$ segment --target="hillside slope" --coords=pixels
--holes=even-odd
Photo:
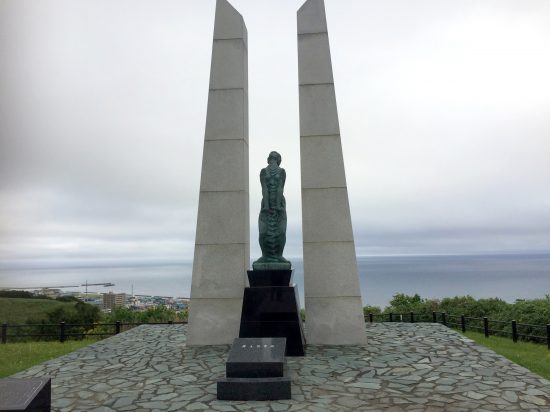
[[[47,318],[46,313],[60,307],[72,308],[75,303],[73,302],[62,302],[46,299],[9,298],[0,297],[0,324],[4,323],[13,324],[23,324],[28,319],[38,320]]]

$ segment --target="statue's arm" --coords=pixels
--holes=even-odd
[[[266,173],[265,169],[262,169],[260,173],[260,181],[262,189],[262,210],[268,210],[269,208],[269,197],[267,191],[266,177]]]
[[[284,187],[286,179],[286,174],[285,169],[281,169],[281,179],[280,183],[278,187],[277,200],[277,204],[278,208],[282,209],[283,208],[283,204],[282,203]]]

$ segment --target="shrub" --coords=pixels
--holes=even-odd
[[[502,335],[507,336],[511,335],[511,321],[515,320],[519,323],[535,325],[541,325],[537,327],[518,325],[518,333],[526,335],[545,336],[545,325],[550,322],[550,296],[541,299],[519,300],[514,303],[508,303],[499,298],[490,298],[476,299],[471,296],[457,296],[440,300],[433,300],[421,298],[418,294],[408,295],[400,293],[394,295],[389,305],[384,309],[383,313],[405,314],[414,311],[417,320],[428,321],[432,320],[432,311],[445,312],[450,316],[449,321],[459,323],[458,317],[463,314],[467,317],[478,318],[488,317],[489,321],[502,321],[502,323],[496,322],[490,323],[490,329]],[[468,319],[467,326],[481,328],[483,324],[481,320]],[[370,312],[375,313],[370,307],[364,307],[365,314]],[[527,340],[539,340],[526,337]]]
[[[365,317],[369,315],[368,314],[372,313],[373,314],[379,314],[382,312],[381,308],[377,306],[372,306],[368,305],[364,307],[363,308],[363,312]]]
[[[38,299],[51,299],[50,297],[43,295],[36,295],[30,292],[18,290],[0,290],[0,297],[9,298],[17,298]]]
[[[35,336],[33,340],[39,337],[46,340],[55,340],[59,338],[60,329],[58,324],[62,321],[66,323],[66,334],[76,334],[71,338],[84,338],[83,334],[93,329],[93,324],[97,322],[101,319],[101,312],[98,307],[85,303],[81,301],[77,301],[74,306],[68,306],[58,307],[47,313],[47,319],[36,320],[32,319],[27,320],[26,324],[30,326],[16,329],[19,334],[46,335],[53,335],[51,336]],[[85,326],[71,326],[75,324]]]

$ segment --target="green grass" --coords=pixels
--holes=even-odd
[[[8,376],[50,359],[58,357],[86,346],[97,341],[96,339],[86,339],[81,341],[68,341],[64,343],[56,342],[33,342],[0,344],[0,378]]]
[[[550,352],[547,348],[547,344],[539,344],[528,342],[519,341],[515,344],[511,338],[507,338],[495,336],[485,337],[483,333],[471,332],[466,331],[465,335],[469,338],[491,349],[497,353],[541,376],[550,380]]]
[[[39,320],[47,318],[46,313],[55,309],[58,307],[73,307],[75,303],[73,302],[62,302],[46,299],[9,298],[0,298],[0,323],[17,324],[23,324],[28,319],[32,319]]]

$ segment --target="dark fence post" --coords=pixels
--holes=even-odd
[[[443,325],[447,326],[446,312],[442,312],[441,317],[442,317],[442,321]]]
[[[369,320],[370,321],[368,322],[373,323],[373,314],[371,313],[368,314]]]
[[[517,325],[516,320],[512,320],[512,338],[514,342],[517,342],[518,338],[517,329]]]
[[[413,323],[414,323],[415,319],[414,321],[414,312],[410,312],[410,322]]]
[[[393,313],[389,313],[389,322],[393,322]]]
[[[465,316],[463,313],[461,316],[461,329],[463,333],[466,331],[466,325]]]
[[[65,330],[65,323],[66,322],[62,321],[59,326],[60,326],[60,330],[59,337],[60,342],[64,343],[66,339]]]
[[[121,331],[121,321],[116,321],[115,326],[115,334],[119,334]]]
[[[550,349],[550,324],[548,324],[546,325],[547,337],[547,344],[549,351]]]
[[[432,312],[432,316],[434,324],[435,323],[437,323],[437,314],[434,310],[434,312]]]
[[[7,328],[8,326],[5,322],[3,325],[2,323],[1,338],[1,342],[2,344],[6,344],[7,342]]]
[[[485,337],[489,337],[489,325],[488,318],[486,317],[483,318],[484,331]]]

